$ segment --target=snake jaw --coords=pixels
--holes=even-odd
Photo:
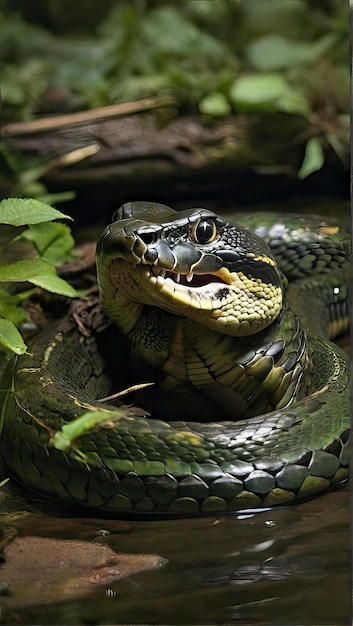
[[[135,266],[122,258],[111,261],[109,274],[114,291],[114,306],[119,308],[123,320],[133,318],[133,313],[127,314],[130,302],[132,307],[147,305],[157,307],[175,315],[189,318],[200,323],[210,329],[220,333],[238,337],[252,335],[259,332],[271,324],[279,316],[282,306],[282,290],[281,285],[262,283],[260,279],[250,277],[239,272],[231,272],[226,268],[221,268],[213,274],[192,274],[192,280],[188,282],[185,273],[179,277],[180,283],[176,282],[177,273],[160,267],[156,264],[149,264],[141,262]]]
[[[225,267],[212,274],[193,274],[189,283],[186,274],[179,274],[158,267],[141,263],[134,271],[143,289],[144,296],[140,295],[140,300],[147,304],[159,307],[175,315],[187,317],[201,323],[211,329],[221,333],[236,336],[242,336],[251,335],[259,332],[272,323],[278,316],[282,307],[282,290],[280,286],[270,285],[264,285],[257,279],[252,279],[240,273],[231,272]]]

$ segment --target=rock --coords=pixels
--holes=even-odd
[[[63,600],[91,592],[99,585],[104,587],[123,578],[142,571],[156,568],[165,564],[168,560],[156,554],[118,554],[102,543],[43,538],[32,536],[15,538],[3,551],[5,562],[0,565],[0,608],[19,608],[36,604],[51,603],[59,598]],[[111,593],[110,588],[106,588],[106,593]],[[2,587],[7,593],[1,593]]]

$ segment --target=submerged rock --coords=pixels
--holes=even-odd
[[[0,606],[11,609],[52,602],[58,599],[62,600],[82,595],[96,589],[97,585],[104,587],[107,595],[113,593],[107,585],[135,573],[159,567],[167,563],[166,559],[156,554],[118,554],[102,543],[55,539],[30,536],[16,538],[4,548],[3,553],[5,560],[0,566]],[[1,593],[2,588],[7,592]]]

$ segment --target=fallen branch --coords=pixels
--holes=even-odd
[[[8,136],[19,136],[27,134],[46,132],[78,124],[97,122],[104,119],[108,119],[150,110],[171,104],[170,98],[151,98],[138,101],[100,107],[95,109],[57,116],[53,116],[27,122],[20,122],[9,124],[2,131]]]

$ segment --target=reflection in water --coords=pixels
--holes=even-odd
[[[70,600],[64,593],[58,602],[46,601],[45,586],[40,598],[32,598],[31,606],[22,606],[16,614],[26,624],[207,624],[224,623],[282,625],[332,624],[345,626],[350,624],[350,581],[349,490],[347,485],[341,490],[296,506],[188,520],[123,521],[81,518],[59,518],[41,513],[28,516],[18,531],[23,535],[37,535],[59,539],[76,539],[104,543],[117,553],[161,555],[168,563],[155,569],[139,573],[94,589],[80,599]],[[16,598],[8,597],[0,602],[10,619],[16,606]]]

